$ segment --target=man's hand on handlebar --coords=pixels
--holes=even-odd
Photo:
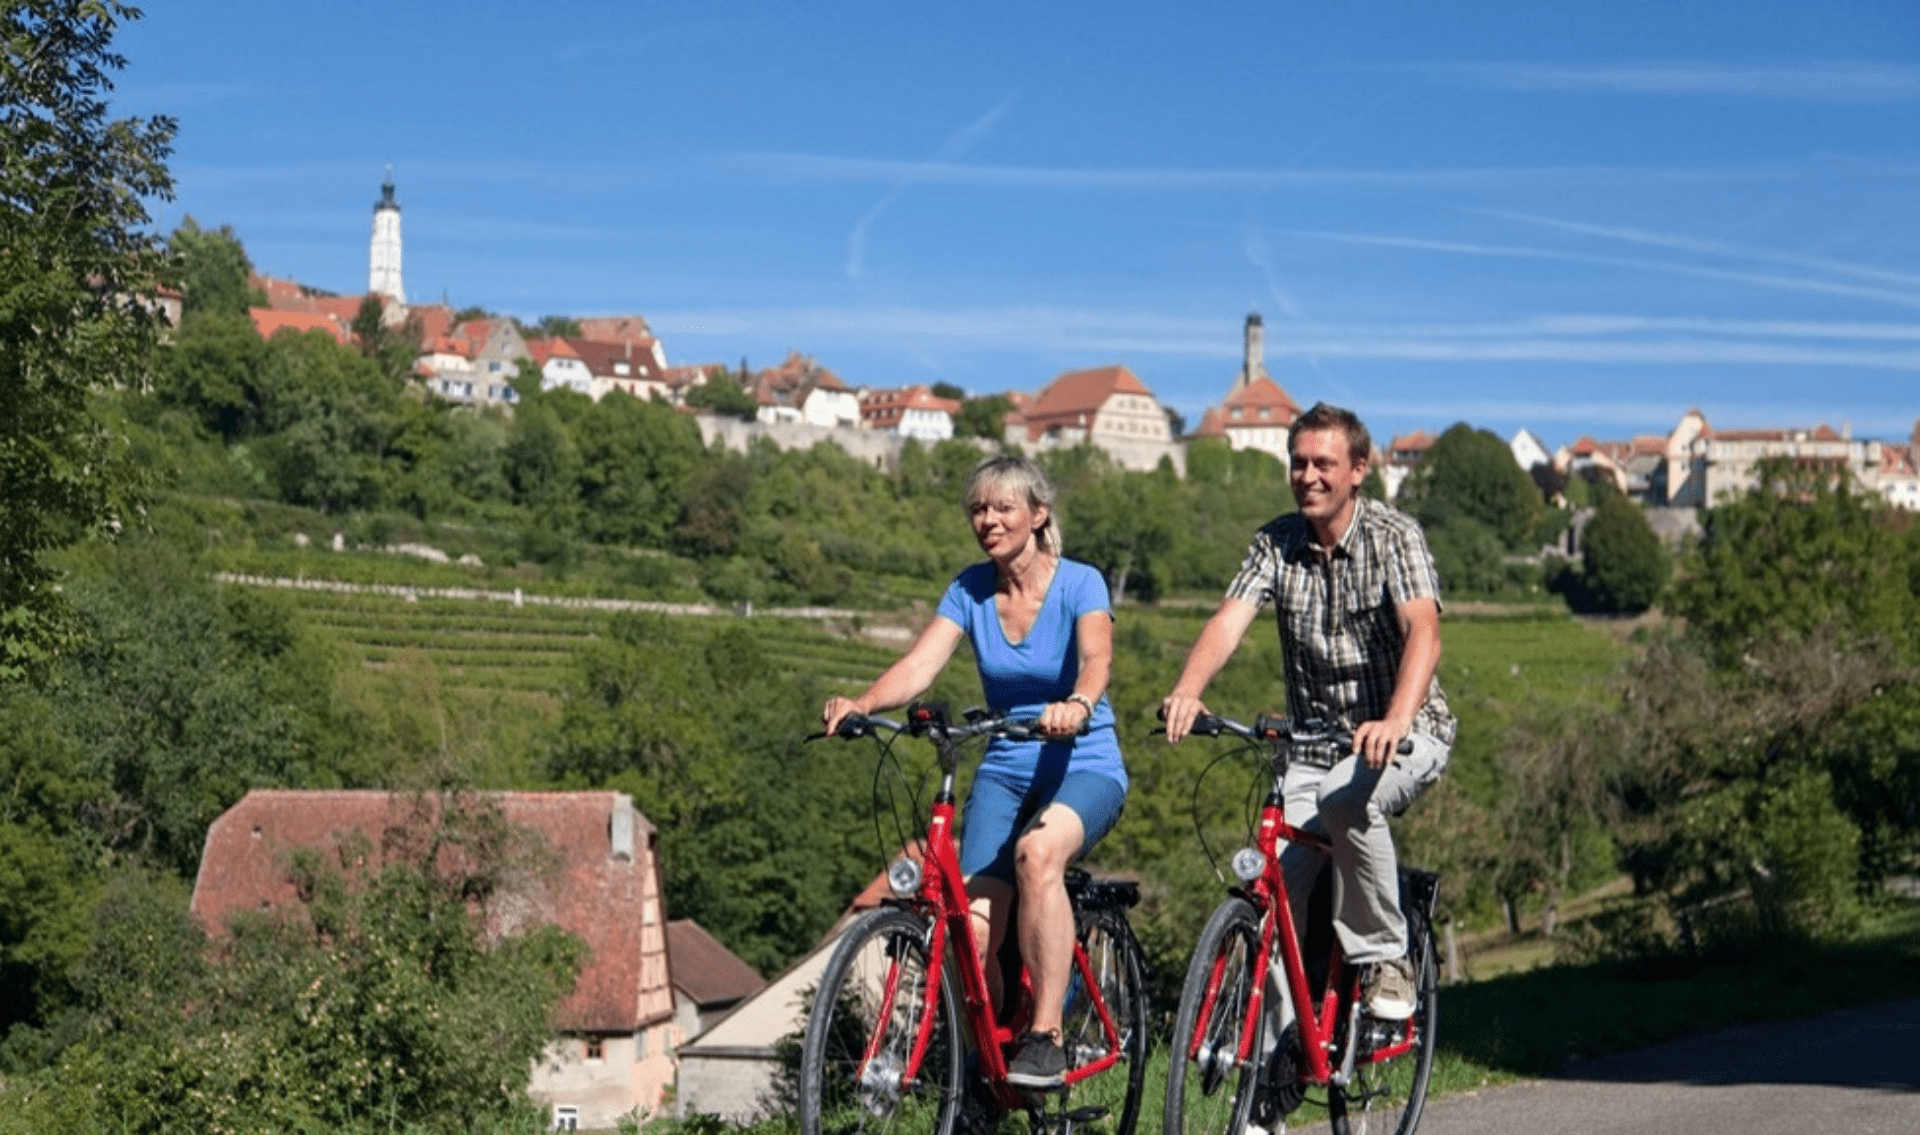
[[[1376,770],[1384,767],[1396,751],[1404,749],[1403,743],[1410,732],[1410,723],[1402,723],[1387,719],[1361,723],[1353,732],[1353,752],[1363,758],[1369,767]]]
[[[1165,735],[1169,743],[1177,743],[1191,731],[1194,722],[1199,716],[1208,712],[1204,702],[1197,696],[1189,696],[1171,692],[1161,703],[1159,716],[1165,723]]]
[[[828,737],[837,735],[841,722],[849,716],[857,714],[864,715],[869,712],[861,708],[855,700],[843,697],[832,697],[826,702],[822,712],[823,731]]]

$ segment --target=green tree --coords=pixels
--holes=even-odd
[[[547,315],[540,318],[536,326],[530,329],[523,326],[522,330],[530,338],[544,338],[581,337],[583,330],[579,321],[575,318],[559,315]]]
[[[955,425],[955,437],[974,437],[999,442],[1005,434],[1004,419],[1012,409],[1012,401],[1003,394],[963,400]]]
[[[1588,525],[1583,536],[1584,589],[1598,609],[1611,613],[1636,614],[1650,608],[1658,597],[1670,571],[1670,558],[1641,509],[1628,498],[1616,494],[1607,498]]]
[[[1448,594],[1492,596],[1500,592],[1506,580],[1505,553],[1498,535],[1486,525],[1470,517],[1457,516],[1447,521],[1426,525],[1425,532],[1443,586]]]
[[[246,314],[207,312],[185,316],[170,347],[160,355],[153,393],[159,404],[186,412],[208,433],[230,444],[253,435],[260,431],[261,399],[260,374],[266,354],[265,345]]]
[[[1491,528],[1508,551],[1529,551],[1525,542],[1534,533],[1544,505],[1539,491],[1529,474],[1520,468],[1507,444],[1491,433],[1460,423],[1449,428],[1435,442],[1419,466],[1410,473],[1399,494],[1400,503],[1431,528],[1461,516]]]
[[[408,379],[420,354],[421,329],[416,317],[409,315],[399,323],[388,323],[384,302],[377,296],[370,294],[362,298],[350,328],[362,356],[374,362],[387,377],[397,383]]]
[[[412,821],[372,840],[345,839],[330,853],[300,850],[287,868],[300,902],[279,911],[241,915],[218,941],[213,964],[205,963],[209,942],[187,912],[183,887],[164,878],[123,875],[96,909],[92,948],[78,969],[79,1010],[62,1024],[49,1067],[28,1082],[27,1105],[61,1117],[61,1126],[160,1135],[212,1130],[469,1132],[537,1122],[537,1109],[525,1093],[534,1062],[550,1040],[552,1011],[577,978],[585,953],[580,941],[547,924],[500,935],[486,916],[495,898],[537,890],[555,866],[530,832],[514,829],[487,800],[451,795],[420,800]]]
[[[574,412],[568,426],[580,457],[576,491],[586,516],[588,536],[604,542],[663,547],[681,517],[686,489],[703,449],[696,423],[663,402],[613,394],[594,404],[575,399],[558,403]]]
[[[249,308],[264,299],[248,284],[252,268],[242,243],[230,225],[222,225],[217,231],[204,229],[189,215],[169,238],[169,249],[179,262],[182,280],[183,310],[185,316],[204,314],[246,317]]]
[[[166,160],[176,128],[169,117],[108,119],[106,95],[125,60],[110,49],[115,29],[138,12],[112,0],[21,0],[0,9],[0,199],[0,408],[0,682],[38,669],[71,638],[73,626],[44,553],[134,519],[141,477],[114,436],[102,427],[90,404],[97,390],[114,385],[142,386],[162,322],[152,302],[167,274],[165,250],[147,225],[146,201],[172,195]]]
[[[1168,557],[1175,545],[1177,483],[1170,467],[1156,473],[1116,472],[1089,482],[1059,504],[1068,554],[1100,569],[1108,582],[1114,604],[1120,605],[1130,594],[1149,603],[1167,591],[1172,575]]]
[[[697,409],[707,410],[719,416],[736,418],[745,421],[755,421],[759,407],[754,398],[724,368],[715,368],[708,373],[705,382],[689,386],[684,397],[687,406]]]
[[[1718,658],[1731,665],[1755,642],[1778,636],[1804,637],[1824,627],[1893,644],[1904,658],[1920,659],[1920,553],[1913,529],[1876,494],[1785,463],[1762,463],[1756,486],[1742,497],[1709,509],[1704,518],[1705,536],[1686,560],[1667,607],[1714,647]]]
[[[837,742],[794,749],[798,723],[816,716],[826,691],[815,673],[771,664],[753,628],[651,615],[621,615],[582,657],[551,757],[550,774],[566,787],[600,787],[629,792],[659,830],[661,871],[667,909],[700,922],[750,964],[774,972],[817,940],[896,848],[876,850],[872,802],[873,752]]]

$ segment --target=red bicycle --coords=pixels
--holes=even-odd
[[[1061,1034],[1069,1065],[1062,1090],[1039,1094],[1007,1083],[1008,1048],[1031,1021],[1031,988],[1023,970],[1005,968],[1006,1010],[996,1015],[982,958],[974,943],[969,906],[954,839],[956,766],[962,745],[973,739],[1038,737],[1032,721],[1015,721],[984,710],[969,710],[964,723],[952,723],[938,706],[915,704],[905,724],[881,717],[852,715],[840,723],[838,736],[880,740],[885,769],[899,736],[910,735],[933,741],[940,775],[918,861],[904,854],[887,869],[892,900],[853,923],[834,950],[815,993],[803,1040],[798,1098],[802,1135],[911,1131],[950,1135],[965,1114],[970,1129],[991,1129],[1005,1113],[1024,1108],[1034,1131],[1069,1135],[1077,1127],[1117,1113],[1116,1135],[1131,1135],[1137,1117],[1149,1045],[1145,962],[1125,912],[1139,901],[1138,884],[1068,872],[1067,888],[1075,916],[1076,942]]]
[[[1165,1135],[1237,1135],[1284,1131],[1287,1117],[1311,1097],[1325,1106],[1335,1134],[1413,1135],[1424,1107],[1435,1051],[1438,999],[1432,916],[1439,876],[1403,868],[1400,894],[1415,972],[1415,1010],[1408,1021],[1387,1021],[1364,1015],[1359,967],[1348,967],[1323,915],[1313,915],[1307,946],[1300,945],[1280,860],[1281,846],[1288,841],[1329,848],[1326,836],[1296,828],[1284,820],[1282,782],[1293,745],[1331,741],[1351,747],[1351,735],[1324,726],[1263,715],[1252,726],[1202,713],[1190,732],[1210,737],[1231,736],[1245,742],[1219,760],[1245,756],[1271,765],[1272,777],[1252,843],[1233,855],[1230,868],[1238,881],[1200,935],[1185,980],[1175,1024],[1164,1120]]]

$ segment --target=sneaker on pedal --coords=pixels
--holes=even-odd
[[[1365,1010],[1368,1015],[1380,1020],[1403,1021],[1413,1016],[1416,997],[1414,974],[1410,962],[1404,958],[1374,964],[1366,982],[1367,994]]]
[[[1008,1066],[1007,1082],[1017,1087],[1044,1090],[1056,1089],[1063,1086],[1067,1063],[1066,1053],[1053,1034],[1028,1032],[1020,1038],[1020,1048]]]

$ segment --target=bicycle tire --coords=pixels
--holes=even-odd
[[[1263,1012],[1249,1061],[1234,1060],[1255,983],[1265,980],[1265,960],[1260,947],[1260,916],[1251,903],[1235,896],[1217,908],[1202,931],[1186,975],[1172,1035],[1163,1128],[1165,1135],[1244,1135],[1259,1086],[1261,1058],[1271,1014]]]
[[[1116,908],[1076,908],[1077,935],[1119,1037],[1120,1064],[1075,1085],[1074,1107],[1103,1106],[1116,1120],[1112,1135],[1131,1135],[1137,1123],[1150,1047],[1149,1007],[1144,959],[1124,913]],[[1078,1068],[1108,1055],[1107,1035],[1077,967],[1072,974],[1064,1004],[1062,1038],[1071,1068]]]
[[[1410,955],[1415,959],[1416,1003],[1413,1016],[1414,1042],[1411,1050],[1384,1062],[1357,1064],[1352,1081],[1343,1087],[1328,1088],[1328,1111],[1333,1135],[1413,1135],[1422,1114],[1429,1087],[1437,1037],[1438,1009],[1438,972],[1431,932],[1424,925],[1414,926],[1410,918]],[[1361,1027],[1390,1031],[1384,1023],[1363,1020]]]
[[[959,1000],[949,971],[928,972],[928,919],[901,909],[881,909],[863,916],[844,935],[823,972],[809,1015],[803,1042],[798,1096],[801,1135],[952,1135],[960,1112],[964,1054]],[[900,1078],[922,1029],[926,1031],[926,1047],[916,1075],[908,1081]]]

